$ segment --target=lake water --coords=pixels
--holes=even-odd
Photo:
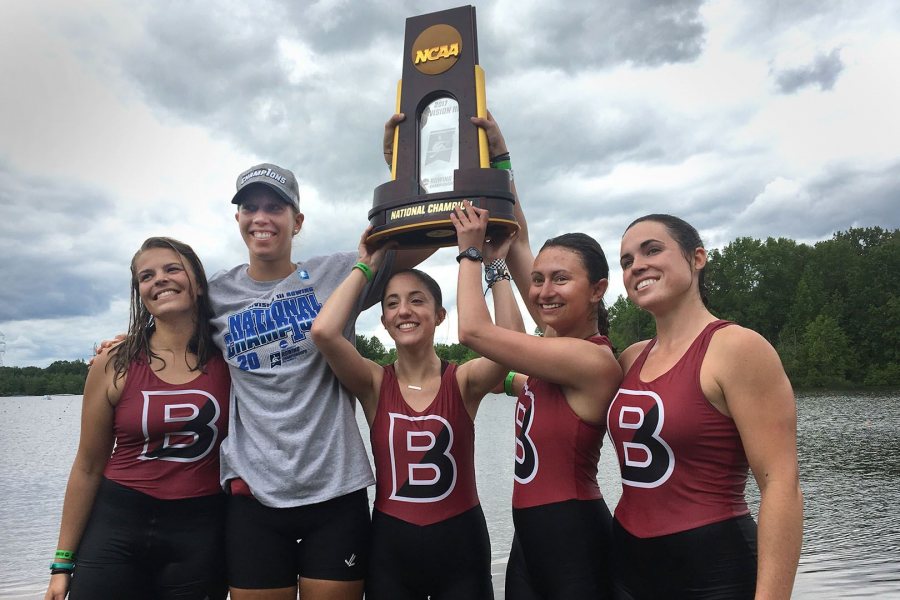
[[[805,522],[803,550],[794,591],[794,598],[825,599],[864,598],[900,598],[900,392],[841,393],[802,394],[798,399],[799,413],[798,438],[802,485],[805,496]],[[65,484],[77,444],[81,396],[56,396],[50,399],[14,397],[0,398],[0,553],[0,598],[42,599],[48,578],[47,566],[55,548]],[[494,580],[498,599],[502,599],[504,566],[512,537],[510,502],[512,487],[512,399],[498,396],[485,399],[477,420],[476,462],[479,491],[492,539]],[[599,481],[612,510],[620,497],[620,488],[615,461],[608,450],[601,460]],[[747,493],[755,516],[759,495],[751,478]]]

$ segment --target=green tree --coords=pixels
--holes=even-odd
[[[802,338],[802,347],[799,364],[799,384],[804,387],[840,387],[850,384],[847,376],[856,362],[854,354],[848,337],[832,317],[825,315],[820,315],[807,326]]]
[[[458,364],[463,364],[468,361],[479,357],[479,355],[467,347],[458,343],[447,345],[448,344],[436,343],[435,350],[439,358]]]
[[[377,336],[368,337],[357,333],[356,340],[356,346],[357,350],[362,356],[375,362],[381,362],[386,354],[386,350],[383,344]]]
[[[873,344],[877,344],[876,350],[882,354],[881,359],[865,365],[865,376],[863,381],[865,385],[882,386],[900,386],[900,296],[892,296],[881,306],[873,309],[872,322],[880,324],[880,328],[872,326],[865,328],[871,332]]]
[[[655,320],[651,314],[641,309],[629,299],[620,295],[617,299],[609,308],[610,332],[610,340],[618,353],[636,342],[654,337],[656,333]]]
[[[785,238],[769,238],[764,242],[744,236],[727,245],[721,252],[715,249],[709,252],[709,259],[705,274],[711,311],[719,317],[733,321],[757,331],[774,345],[778,339],[778,334],[788,321],[793,300],[795,296],[799,273],[803,272],[803,265],[810,252],[810,248]]]

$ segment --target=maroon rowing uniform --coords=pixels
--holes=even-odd
[[[153,497],[166,500],[190,498],[220,493],[219,474],[219,447],[227,432],[230,380],[227,365],[219,354],[215,353],[195,379],[183,384],[170,384],[160,379],[145,361],[134,361],[129,366],[124,387],[114,410],[114,431],[116,444],[103,475],[110,480]]]
[[[632,535],[643,538],[660,536],[692,529],[750,513],[743,494],[748,472],[748,463],[735,422],[715,409],[703,394],[700,383],[700,371],[710,340],[715,332],[732,323],[719,320],[708,325],[671,369],[650,382],[641,381],[640,372],[656,340],[649,342],[626,374],[607,414],[608,430],[618,456],[622,477],[623,493],[615,512],[616,520]]]
[[[445,363],[438,392],[431,404],[421,412],[414,411],[402,397],[393,365],[385,366],[376,413],[371,429],[371,442],[376,470],[376,488],[375,509],[390,516],[420,526],[433,524],[463,513],[479,504],[474,473],[474,422],[466,410],[456,378],[456,365]]]
[[[586,423],[571,409],[560,386],[530,376],[518,397],[515,419],[516,447],[514,475],[513,508],[526,508],[575,499],[592,500],[603,498],[596,479],[605,426]],[[608,338],[598,335],[587,339],[595,344],[612,348]]]

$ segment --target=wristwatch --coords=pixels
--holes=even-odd
[[[483,262],[483,258],[481,253],[476,247],[470,247],[465,250],[459,253],[456,259],[459,264],[463,258],[479,262]]]
[[[503,280],[510,280],[510,276],[504,259],[500,258],[497,258],[485,264],[484,278],[488,288],[498,281]]]

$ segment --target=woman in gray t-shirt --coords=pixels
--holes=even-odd
[[[238,205],[236,220],[249,254],[249,263],[216,274],[210,281],[210,295],[214,310],[215,340],[229,364],[232,377],[230,433],[221,447],[222,485],[229,493],[227,560],[232,599],[239,600],[264,589],[268,597],[296,598],[298,588],[304,600],[319,598],[361,598],[368,551],[369,517],[366,489],[374,480],[353,413],[354,398],[340,385],[310,339],[310,326],[322,305],[356,262],[356,253],[339,253],[292,262],[291,243],[305,222],[299,207],[299,188],[292,171],[264,163],[239,174],[233,203]],[[372,282],[356,307],[356,313],[377,301],[386,279],[395,266],[395,253],[391,252],[384,273]],[[403,252],[403,268],[417,264],[429,251]],[[354,335],[352,324],[343,333],[351,341]]]

